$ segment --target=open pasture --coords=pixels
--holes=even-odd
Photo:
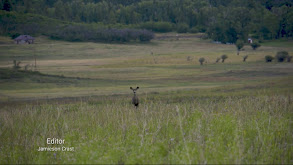
[[[293,164],[293,158],[293,102],[293,63],[265,63],[264,57],[283,50],[288,51],[292,56],[293,48],[293,41],[282,41],[265,43],[255,51],[249,46],[245,46],[238,57],[235,45],[216,44],[195,37],[183,37],[178,40],[168,37],[145,44],[109,44],[54,41],[43,37],[38,37],[34,45],[20,45],[12,44],[10,39],[1,37],[0,46],[0,163],[43,163],[47,164],[74,163],[90,163],[133,164],[141,163],[180,164],[196,163],[247,164],[263,163],[276,164]],[[46,147],[46,138],[59,138],[65,140],[64,147],[74,147],[74,151],[53,151],[43,152],[37,151],[39,147]],[[37,72],[11,69],[13,60],[21,61],[21,66],[34,63],[34,57],[37,57]],[[141,104],[137,110],[131,104],[132,91],[129,86],[140,87],[137,93]],[[228,55],[228,59],[223,62],[215,63],[216,59],[224,54]],[[198,61],[203,56],[208,62],[200,65]],[[247,62],[242,62],[242,56],[249,55]],[[58,147],[63,145],[49,145]],[[187,60],[189,55],[191,60]]]
[[[13,64],[13,60],[21,61],[21,66],[23,67],[28,64],[34,65],[35,56],[37,60],[37,66],[36,70],[46,75],[25,76],[21,78],[1,79],[0,101],[4,100],[44,98],[74,97],[85,96],[121,94],[129,94],[129,86],[139,85],[142,87],[140,93],[145,93],[157,91],[165,91],[181,89],[207,88],[237,85],[253,85],[265,81],[274,81],[278,79],[292,77],[293,67],[292,63],[265,63],[263,58],[267,55],[275,56],[276,52],[284,50],[292,54],[293,41],[280,41],[276,43],[266,43],[261,47],[255,51],[249,46],[245,46],[243,51],[241,51],[239,56],[236,55],[236,47],[233,45],[215,44],[210,42],[210,40],[202,40],[197,35],[189,37],[183,37],[178,40],[171,38],[156,40],[146,44],[139,44],[135,43],[125,44],[112,44],[68,42],[48,40],[44,37],[37,38],[36,44],[27,45],[18,45],[14,44],[6,38],[1,38],[0,53],[0,68],[11,68]],[[224,54],[228,55],[228,59],[223,63],[215,63],[216,59]],[[197,60],[203,56],[207,61],[201,66]],[[242,62],[244,55],[248,55],[247,62]],[[49,77],[53,75],[60,76],[57,82],[56,78]],[[281,42],[285,46],[278,46]],[[176,35],[171,33],[166,36]],[[7,72],[3,70],[0,72]]]

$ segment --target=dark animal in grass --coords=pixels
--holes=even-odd
[[[131,87],[129,88],[133,91],[134,95],[132,99],[132,104],[137,108],[139,105],[139,100],[136,94],[136,91],[140,88],[138,87],[135,89],[134,89]]]

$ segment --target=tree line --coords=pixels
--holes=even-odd
[[[154,33],[151,31],[143,29],[137,29],[118,26],[106,26],[103,24],[90,24],[78,23],[62,21],[35,14],[22,14],[14,12],[0,11],[0,35],[9,36],[14,39],[15,38],[22,34],[26,34],[34,36],[43,35],[47,36],[53,39],[70,41],[77,42],[81,41],[102,42],[115,42],[119,43],[132,42],[147,42],[154,38]]]
[[[234,43],[238,40],[246,41],[249,36],[261,40],[276,39],[284,37],[293,37],[293,12],[291,0],[198,0],[106,0],[28,0],[1,0],[0,7],[2,6],[2,10],[13,11],[20,13],[32,13],[64,21],[90,24],[96,23],[111,27],[118,24],[122,27],[145,29],[151,30],[157,32],[164,32],[175,31],[180,33],[191,32],[205,32],[208,36],[214,40],[226,43]]]

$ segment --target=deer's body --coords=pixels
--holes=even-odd
[[[136,94],[136,90],[140,89],[139,88],[138,86],[136,89],[134,89],[131,87],[129,88],[132,90],[133,90],[134,95],[132,99],[132,104],[137,108],[139,104],[139,100]]]
[[[139,104],[139,100],[137,96],[136,95],[135,93],[132,99],[132,104],[133,104],[137,107]]]

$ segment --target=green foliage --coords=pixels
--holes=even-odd
[[[163,33],[172,31],[173,28],[171,23],[167,22],[144,22],[146,23],[142,23],[140,26],[140,28],[145,29],[151,30],[155,32],[161,32]]]
[[[0,23],[1,21],[0,28],[0,34],[3,35],[7,35],[13,38],[17,37],[20,34],[27,34],[33,36],[42,34],[44,35],[48,35],[52,32],[53,32],[62,27],[70,23],[57,20],[38,15],[32,14],[22,14],[14,12],[8,12],[1,10],[0,11]]]
[[[203,58],[199,58],[200,65],[204,65],[202,64],[205,62],[205,58],[201,57]]]
[[[238,51],[240,51],[244,46],[244,41],[242,40],[237,40],[236,45],[235,45]]]
[[[243,58],[243,62],[246,62],[246,60],[248,57],[248,55],[245,55]]]
[[[224,61],[229,57],[225,54],[221,56],[222,62],[223,64],[224,62]]]
[[[237,31],[232,27],[225,27],[225,26],[221,24],[217,24],[217,25],[212,26],[208,29],[207,33],[209,36],[211,38],[216,41],[219,41],[223,43],[235,43],[238,37],[237,36]]]
[[[189,29],[189,26],[187,24],[183,23],[180,23],[176,25],[176,31],[179,33],[187,33]]]
[[[200,30],[196,27],[194,27],[190,29],[189,32],[192,33],[198,33],[199,31]]]
[[[265,61],[268,62],[272,62],[274,58],[275,57],[273,57],[269,55],[268,55],[266,56],[265,57]]]
[[[66,0],[42,1],[31,1],[25,0],[24,2],[12,0],[2,0],[0,4],[3,10],[11,10],[20,14],[18,17],[27,13],[38,15],[75,23],[98,24],[105,27],[118,28],[114,26],[127,26],[123,28],[132,28],[134,27],[151,30],[157,32],[166,32],[175,31],[184,33],[188,31],[193,33],[197,32],[207,32],[209,38],[224,43],[235,43],[238,39],[246,41],[250,33],[259,40],[274,39],[293,36],[292,30],[293,26],[291,23],[293,20],[292,2],[268,2],[253,0],[248,1],[230,0],[232,1],[221,0],[217,2],[213,0],[208,1],[204,0],[199,0],[195,1],[189,0],[173,0],[157,1],[143,0],[135,1],[129,0],[125,1],[117,0],[104,1],[100,0],[78,0],[70,1]],[[54,23],[38,26],[39,22],[35,21],[35,25],[18,23],[17,31],[24,31],[33,32],[25,34],[31,34],[35,32],[55,30]],[[5,35],[9,33],[13,34],[16,29],[4,27]]]
[[[130,29],[119,27],[120,29],[115,28],[111,28],[107,29],[102,25],[94,25],[82,24],[70,23],[57,20],[37,15],[27,14],[22,15],[18,13],[0,11],[0,19],[2,23],[1,25],[3,29],[0,33],[7,34],[13,38],[17,37],[21,34],[28,34],[33,36],[42,34],[51,37],[52,39],[56,39],[70,41],[83,41],[106,42],[121,42],[140,41],[144,42],[149,41],[154,38],[154,34],[146,30]]]
[[[255,50],[261,46],[259,43],[255,42],[256,43],[252,43],[251,46],[253,49],[254,50]]]
[[[12,9],[11,3],[10,0],[4,0],[3,4],[3,8],[2,9],[7,11],[11,11]],[[2,7],[2,6],[1,5],[1,7]]]
[[[13,39],[14,39],[21,35],[22,34],[16,32],[14,33],[9,34],[9,36]]]
[[[281,51],[277,52],[277,53],[275,57],[276,58],[278,62],[282,62],[286,60],[289,56],[289,55],[287,51]]]

